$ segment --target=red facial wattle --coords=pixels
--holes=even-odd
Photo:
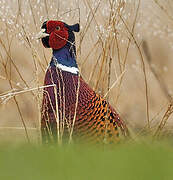
[[[54,49],[59,49],[65,46],[67,42],[69,34],[68,35],[68,30],[65,26],[63,22],[59,21],[48,21],[46,25],[47,25],[47,33],[51,34],[49,36],[49,46]]]

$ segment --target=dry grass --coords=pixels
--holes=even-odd
[[[0,108],[1,121],[0,122],[1,132],[7,133],[6,129],[9,127],[16,129],[15,132],[9,130],[7,136],[0,136],[0,140],[3,139],[13,141],[22,136],[29,142],[40,142],[40,112],[44,74],[47,66],[51,57],[51,50],[43,48],[41,43],[34,37],[40,29],[41,24],[47,19],[55,19],[62,20],[70,24],[79,22],[81,26],[81,32],[76,34],[77,54],[77,59],[82,76],[96,91],[106,98],[117,110],[126,122],[135,138],[146,133],[156,137],[164,134],[168,135],[172,135],[172,89],[173,89],[171,68],[173,55],[172,51],[173,45],[173,25],[172,12],[173,2],[170,0],[163,1],[159,0],[148,1],[102,0],[98,1],[88,0],[79,1],[75,0],[64,1],[54,0],[30,0],[26,1],[18,0],[1,0],[0,3]],[[24,127],[22,130],[15,127]],[[35,128],[35,133],[33,133],[33,128]]]

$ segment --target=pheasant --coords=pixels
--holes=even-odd
[[[69,25],[61,21],[50,20],[44,22],[41,28],[41,32],[39,34],[39,38],[41,39],[42,43],[45,48],[52,48],[53,52],[52,58],[45,75],[43,97],[41,112],[41,131],[43,143],[56,142],[71,140],[85,142],[91,142],[100,143],[104,142],[109,143],[120,142],[120,133],[124,136],[128,136],[128,130],[125,124],[115,110],[111,107],[107,101],[94,91],[89,86],[80,75],[76,59],[76,54],[75,37],[74,32],[79,32],[80,28],[79,24]]]

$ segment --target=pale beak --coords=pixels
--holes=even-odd
[[[45,29],[41,29],[41,30],[36,36],[37,39],[39,39],[43,38],[47,36],[49,36],[49,34],[45,32],[47,30]]]

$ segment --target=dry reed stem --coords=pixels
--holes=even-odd
[[[15,96],[21,94],[28,92],[35,91],[39,91],[37,90],[43,89],[49,87],[54,87],[55,86],[53,83],[52,85],[40,86],[41,87],[31,88],[26,89],[16,92],[12,92],[4,94],[6,95],[1,95],[0,98],[3,99]]]
[[[121,79],[124,75],[126,71],[123,71],[120,75],[119,77],[118,75],[118,77],[109,89],[105,94],[104,97],[105,99],[108,94],[115,86]]]
[[[150,121],[150,123],[154,122],[155,119],[165,110],[165,106],[168,106],[168,103],[167,103],[161,107],[158,112],[154,115]],[[134,139],[137,137],[138,137],[144,134],[145,131],[146,133],[147,125],[145,125],[140,131],[136,133]],[[155,131],[155,125],[153,128],[153,131]],[[149,132],[148,130],[147,133]]]
[[[26,86],[28,89],[29,87],[29,86],[26,81],[25,81],[18,68],[12,59],[12,58],[5,46],[0,37],[0,43],[5,51],[7,56],[10,60],[15,69],[18,74],[20,78]]]
[[[87,60],[91,54],[94,48],[98,47],[100,41],[98,39],[97,41],[90,50],[86,56],[86,58],[84,58],[83,62],[81,64],[81,69],[82,69],[87,61]]]
[[[88,18],[87,22],[89,22],[85,24],[87,25],[85,25],[83,30],[80,34],[80,45],[78,50],[81,51],[80,48],[83,40],[91,24],[92,20],[93,20],[96,13],[100,5],[101,1],[102,0],[100,0],[97,5],[95,9],[93,11],[91,7],[90,8],[90,16],[89,14]],[[91,13],[92,15],[92,16],[90,20],[89,20]],[[87,2],[88,4],[88,0],[86,0]]]
[[[167,10],[168,9],[163,8],[165,7],[161,5],[158,1],[159,0],[153,0],[158,7],[162,10],[171,21],[173,21],[173,17],[170,15],[169,14]]]
[[[22,122],[23,126],[25,130],[26,140],[27,138],[28,143],[30,143],[30,141],[27,129],[23,116],[20,109],[19,104],[16,98],[17,97],[13,97],[15,103],[17,107],[18,112]],[[9,84],[11,88],[12,90],[13,88],[12,84],[9,78],[8,80]],[[4,72],[6,72],[6,76],[8,76],[7,73],[7,71]]]
[[[15,102],[20,116],[23,126],[25,130],[25,133],[28,143],[30,143],[30,138],[29,137],[27,128],[23,117],[22,113],[20,109],[19,104],[16,98],[17,97],[13,97]]]
[[[160,122],[158,127],[155,132],[153,137],[156,138],[158,138],[160,135],[162,130],[165,126],[167,122],[169,117],[170,117],[173,112],[173,103],[171,102],[168,107],[167,110],[164,115]]]
[[[107,102],[109,102],[109,95],[110,87],[111,73],[111,69],[112,59],[110,56],[109,60],[108,64],[109,62],[108,67],[109,65],[108,70],[108,77],[107,92]],[[108,142],[107,143],[108,134],[108,126],[109,122],[108,121],[109,117],[108,119],[109,108],[107,108],[107,112],[105,117],[106,121],[105,122],[105,132],[103,141],[106,145]],[[109,106],[109,103],[108,104]]]
[[[101,63],[98,75],[98,80],[97,78],[96,84],[94,88],[94,90],[97,90],[99,83],[99,82],[101,78],[101,74],[102,76],[104,64],[106,60],[106,55],[105,48],[103,48],[103,54],[101,59]],[[106,45],[105,44],[105,46],[106,46]]]
[[[35,26],[36,31],[37,29],[36,21],[33,8],[31,2],[31,0],[29,0],[28,3],[29,3],[29,7],[30,7],[33,19],[34,24]]]
[[[35,64],[38,60],[38,63],[40,66],[43,72],[46,72],[44,70],[45,68],[41,62],[40,58],[38,54],[31,41],[28,35],[27,36],[27,32],[26,32],[24,27],[22,24],[22,28],[24,33],[23,38],[26,42],[31,50],[32,55],[34,63],[35,66]]]
[[[60,69],[59,78],[60,79],[62,80],[62,89],[59,82],[59,88],[60,100],[60,104],[63,105],[62,112],[59,112],[61,116],[60,118],[59,116],[59,124],[60,128],[59,126],[60,132],[60,139],[62,143],[62,138],[64,133],[65,121],[65,102],[66,104],[65,97],[65,84],[63,80],[63,77],[62,72]],[[58,100],[57,95],[56,97],[57,99],[55,100]],[[57,111],[58,113],[58,108]],[[62,95],[61,93],[62,91]]]
[[[20,117],[22,123],[25,130],[26,140],[27,138],[28,143],[30,143],[30,141],[26,125],[22,114],[20,109],[19,104],[16,98],[17,97],[13,97],[15,103]],[[6,55],[8,52],[8,56],[9,55],[7,59],[9,58],[11,59],[11,52],[8,36],[8,31],[7,33],[7,41],[9,46],[8,50],[7,50],[5,45],[3,43],[1,39],[0,38],[0,42],[2,46],[6,52]],[[10,75],[8,75],[7,69],[5,64],[4,67],[4,68],[7,79],[11,89],[13,89],[13,84],[11,82],[11,60],[10,62]]]
[[[128,38],[127,48],[125,54],[124,61],[122,63],[122,71],[120,68],[120,72],[125,70],[127,62],[127,59],[128,55],[131,42],[131,38]],[[134,34],[135,27],[138,15],[141,2],[140,0],[138,2],[138,4],[135,15],[134,21],[133,21],[131,33]],[[118,89],[118,92],[120,92],[121,85],[123,80],[123,77],[120,81]],[[120,93],[118,93],[116,99],[115,103],[116,101],[116,105],[120,96]],[[120,18],[121,20],[121,14],[119,14]]]
[[[0,127],[0,129],[10,129],[21,130],[25,130],[24,127],[13,127],[7,126],[9,127],[5,126],[7,127]],[[28,130],[37,130],[37,128],[33,127],[27,127]]]
[[[173,101],[172,97],[169,92],[167,88],[165,83],[161,77],[155,70],[152,65],[152,61],[150,52],[148,46],[147,42],[145,41],[143,41],[142,44],[143,49],[146,56],[147,61],[151,71],[155,77],[161,89],[165,95],[169,102],[170,102],[166,112],[165,113],[159,124],[157,129],[156,130],[154,134],[154,137],[158,137],[160,135],[161,131],[164,127],[165,126],[168,119],[172,113],[173,111],[173,104],[172,99]]]
[[[49,14],[48,9],[47,0],[44,0],[45,9],[47,17],[48,20],[49,18]]]
[[[108,54],[112,53],[110,52],[112,41],[112,39],[114,40],[114,36],[113,39],[112,37],[112,33],[113,32],[109,33],[108,37],[106,39],[104,44],[102,40],[101,42],[103,54],[102,52],[102,59],[99,72],[98,78],[96,82],[95,88],[93,89],[97,90],[98,88],[99,83],[102,75],[103,74],[104,64],[106,68],[106,64],[107,59],[110,59],[107,57],[111,56]],[[111,7],[111,12],[109,17],[108,26],[112,27],[111,26],[113,25],[113,28],[114,28],[114,24],[113,24],[112,23],[112,18],[113,14],[111,13],[114,13],[112,9],[113,9],[114,5],[113,7],[113,2],[109,2]],[[103,76],[103,84],[105,79],[105,81],[107,80]],[[99,37],[101,37],[101,34],[99,30]],[[106,71],[106,70],[105,68],[105,73]],[[113,40],[113,44],[114,42]]]
[[[148,45],[146,41],[142,41],[142,47],[149,65],[151,71],[155,77],[161,89],[170,103],[172,100],[172,98],[165,83],[161,77],[156,71],[154,67],[152,65],[151,53],[150,53]]]
[[[120,16],[122,21],[125,26],[127,30],[131,36],[134,42],[139,53],[142,64],[142,68],[144,76],[145,93],[146,105],[146,113],[147,119],[148,129],[150,129],[150,125],[149,110],[149,104],[148,91],[148,87],[146,73],[146,69],[142,53],[138,44],[134,36],[134,35],[130,30],[122,17]],[[139,1],[140,3],[140,0]]]
[[[60,121],[58,107],[58,103],[57,88],[55,84],[54,88],[55,100],[55,105],[56,109],[55,110],[56,114],[55,119],[56,117],[57,129],[57,133],[58,139],[57,137],[58,141],[59,146],[60,145],[62,141],[61,142],[60,133],[61,133],[60,130]]]
[[[72,136],[74,129],[76,119],[77,111],[79,96],[80,82],[80,74],[79,72],[78,78],[78,82],[76,92],[76,97],[75,110],[73,119],[72,124],[72,126],[70,132],[69,139],[69,143],[73,142],[72,141]]]
[[[90,83],[90,80],[91,82],[93,75],[94,77],[95,70],[97,67],[99,63],[99,61],[101,57],[102,53],[101,52],[97,59],[95,65],[94,64],[93,69],[90,74],[88,79],[88,83]]]

